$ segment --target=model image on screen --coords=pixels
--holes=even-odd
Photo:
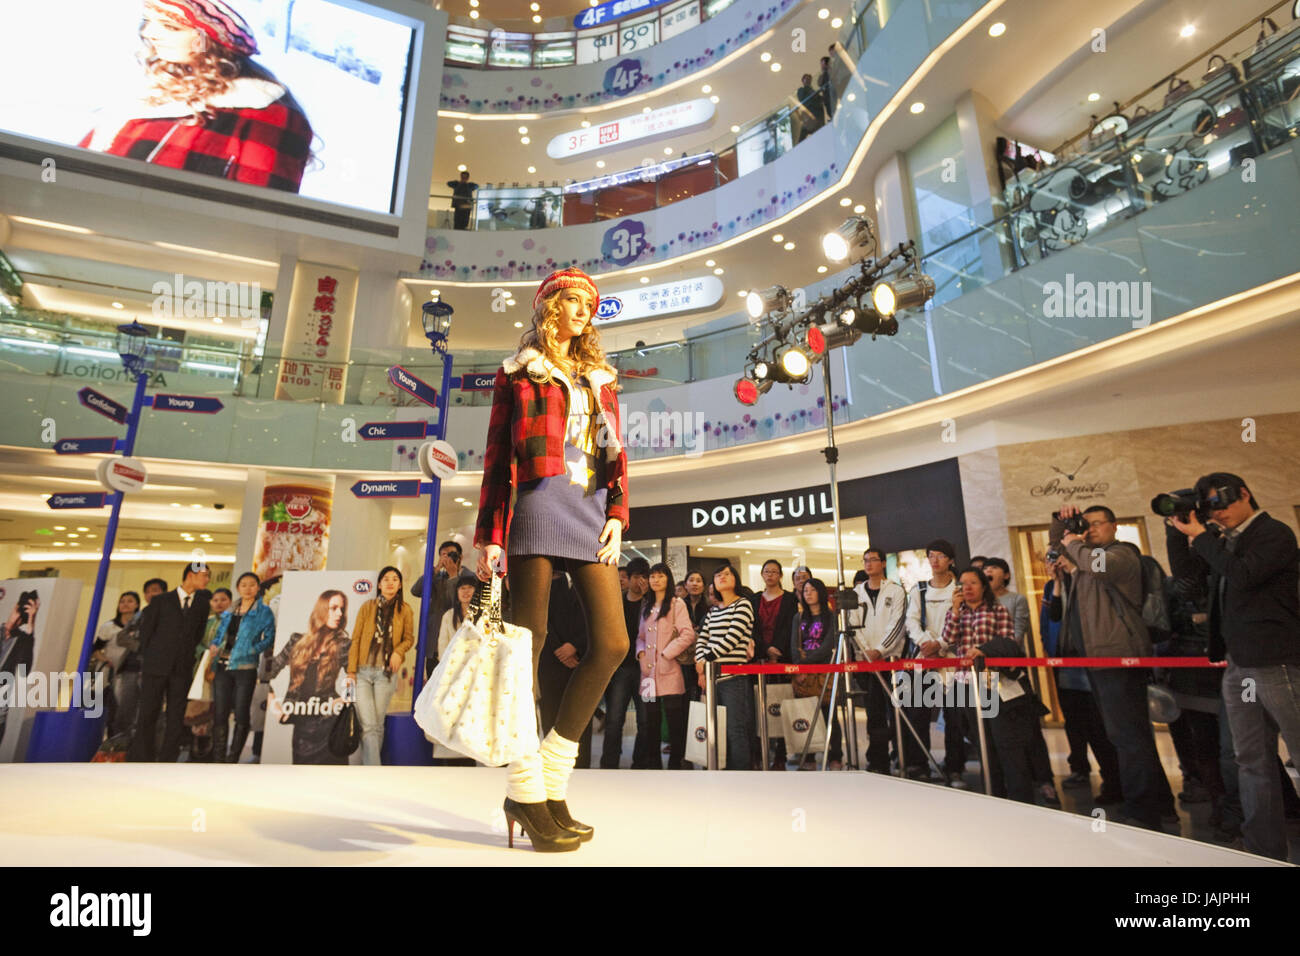
[[[268,679],[274,679],[287,664],[290,668],[289,684],[284,697],[281,722],[293,724],[292,759],[294,764],[347,764],[349,758],[336,756],[329,748],[329,735],[335,714],[331,703],[336,697],[335,686],[341,670],[345,667],[351,642],[347,632],[347,597],[342,591],[331,589],[321,593],[310,615],[306,632],[291,634],[287,644],[273,657]]]
[[[148,86],[138,102],[105,108],[96,127],[81,140],[80,146],[157,165],[211,175],[243,183],[297,192],[311,154],[312,127],[294,97],[270,72],[250,59],[259,49],[247,22],[222,0],[145,0],[139,34],[144,47],[139,54]]]
[[[499,567],[508,529],[509,580],[514,612],[511,621],[533,633],[533,687],[547,632],[547,615],[553,568],[558,566],[570,572],[586,617],[590,641],[587,653],[571,674],[552,728],[536,753],[509,764],[504,811],[512,833],[517,822],[540,851],[573,850],[594,831],[571,817],[566,804],[567,783],[576,761],[578,742],[617,667],[628,654],[629,641],[617,571],[622,536],[628,522],[627,458],[619,439],[616,373],[606,360],[593,321],[600,299],[594,282],[579,269],[568,269],[548,275],[535,293],[531,328],[524,333],[518,350],[496,373],[475,542],[481,551],[477,574],[486,581]]]

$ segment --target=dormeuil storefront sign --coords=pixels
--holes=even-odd
[[[714,276],[700,276],[610,293],[602,297],[597,316],[603,326],[652,317],[706,310],[715,307],[721,300],[725,291],[722,281]]]
[[[709,122],[714,115],[715,106],[708,98],[700,98],[676,104],[646,113],[640,113],[555,136],[547,144],[547,153],[551,158],[561,160],[600,149],[618,147],[639,140],[663,134],[674,133]]]
[[[889,551],[924,547],[932,538],[945,537],[957,547],[959,560],[968,557],[966,525],[960,477],[956,458],[897,471],[839,482],[841,519],[867,517],[870,542]],[[638,485],[633,481],[630,491],[634,501],[630,517],[630,537],[639,540],[658,538],[684,538],[813,524],[828,524],[832,519],[830,484],[826,484],[703,501],[639,507],[634,503]],[[820,454],[811,451],[806,457],[808,471],[824,469]]]

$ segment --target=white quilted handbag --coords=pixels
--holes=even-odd
[[[476,619],[472,614],[462,622],[414,705],[414,717],[428,739],[489,766],[502,766],[539,749],[532,666],[532,634],[528,629],[502,622],[500,577],[493,573],[488,606]]]

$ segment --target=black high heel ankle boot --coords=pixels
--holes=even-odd
[[[547,806],[555,822],[563,829],[577,834],[582,842],[590,841],[594,835],[594,828],[572,818],[568,810],[566,801],[562,800],[558,801],[547,799]]]
[[[516,824],[521,828],[521,835],[529,835],[535,852],[562,852],[576,850],[582,842],[577,834],[559,826],[553,817],[547,803],[519,803],[507,797],[502,805],[507,822],[509,837],[509,846],[513,849],[513,831]]]

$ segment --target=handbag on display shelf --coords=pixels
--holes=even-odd
[[[414,718],[428,739],[489,766],[503,766],[540,748],[533,688],[531,631],[502,621],[500,576],[493,574],[488,605],[477,617],[471,612],[460,625],[414,705]]]
[[[691,701],[688,712],[687,740],[684,758],[700,768],[707,768],[707,750],[706,709],[703,701]],[[726,766],[727,745],[726,720],[726,706],[719,705],[716,709],[717,713],[718,762],[719,769]]]

